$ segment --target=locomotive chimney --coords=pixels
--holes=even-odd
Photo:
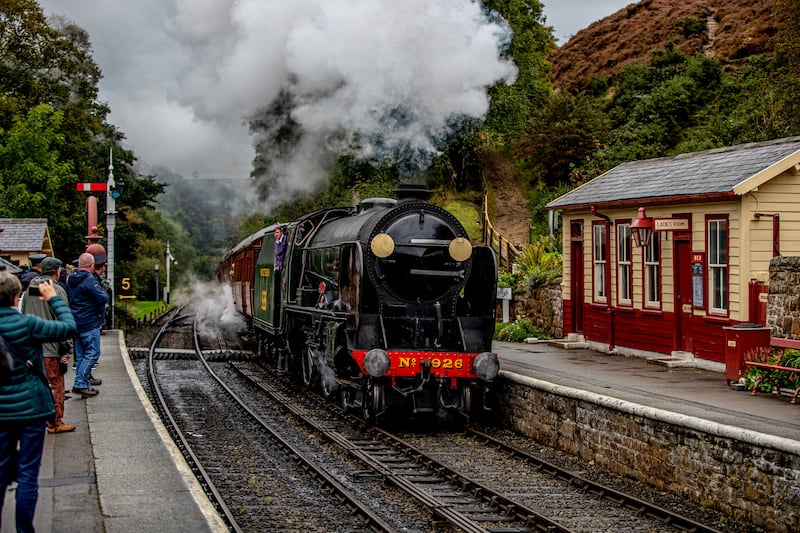
[[[415,200],[422,201],[428,201],[432,195],[432,191],[425,185],[419,184],[401,184],[393,191],[397,196],[399,202]]]

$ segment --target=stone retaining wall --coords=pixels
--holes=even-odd
[[[518,318],[530,318],[540,331],[549,338],[563,338],[563,305],[561,285],[561,278],[546,286],[537,289],[529,296],[523,291],[515,289],[512,294],[512,299],[509,306],[509,317],[512,321]],[[497,321],[502,321],[502,301],[497,300]]]
[[[772,328],[772,337],[782,337],[797,338],[800,334],[800,257],[775,257],[770,261],[769,276],[769,290],[767,308],[767,317],[766,326]]]
[[[538,442],[594,462],[610,472],[636,479],[771,531],[785,532],[800,531],[800,445],[796,441],[763,435],[738,428],[716,425],[703,420],[634,404],[521,376],[515,376],[502,372],[498,393],[504,421],[508,426]]]

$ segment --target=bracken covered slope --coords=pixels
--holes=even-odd
[[[597,77],[612,80],[628,63],[648,60],[653,50],[664,49],[668,42],[674,42],[675,47],[690,56],[700,52],[714,57],[724,64],[734,63],[748,56],[761,53],[774,53],[777,22],[775,12],[775,0],[645,0],[632,4],[580,31],[566,43],[552,52],[549,58],[552,66],[552,82],[555,89],[574,91],[586,88]]]

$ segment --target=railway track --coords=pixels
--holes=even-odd
[[[158,373],[155,361],[161,331],[151,347],[147,365],[153,390],[180,374],[180,386],[168,385],[172,392],[154,394],[165,397],[163,410],[180,413],[161,415],[179,428],[172,431],[200,480],[233,531],[262,529],[271,519],[274,527],[326,530],[336,523],[335,530],[412,531],[490,531],[503,532],[546,531],[716,531],[676,513],[587,480],[483,433],[390,433],[344,415],[327,400],[297,391],[253,362],[220,363],[228,352],[223,336],[217,332],[214,349],[201,349],[198,334],[193,332],[195,361],[181,361],[179,368]],[[222,419],[233,426],[214,429],[231,433],[220,445],[204,430],[202,421]],[[188,319],[176,313],[162,328],[185,327]],[[291,472],[282,479],[302,479],[302,491],[281,480],[279,470]],[[286,495],[302,492],[302,506]],[[389,484],[394,492],[382,494],[379,486]],[[333,516],[334,509],[348,509],[340,519]],[[266,516],[283,516],[280,524]],[[282,488],[267,491],[262,483]],[[248,390],[244,380],[261,391]],[[308,510],[315,507],[326,510],[313,514]],[[290,457],[279,464],[275,457]]]
[[[452,433],[412,434],[407,438],[364,424],[357,418],[351,417],[339,424],[317,414],[321,409],[331,409],[331,404],[320,397],[313,398],[313,406],[307,394],[299,398],[288,396],[242,365],[236,364],[237,369],[306,423],[318,434],[324,435],[393,485],[401,489],[428,509],[439,528],[444,524],[462,531],[495,531],[512,532],[535,531],[683,531],[712,532],[716,530],[674,512],[581,477],[479,431],[467,430],[464,434]]]
[[[181,361],[184,373],[183,382],[188,378],[193,390],[187,391],[184,384],[179,388],[188,396],[176,398],[174,384],[166,386],[166,380],[175,373],[157,369],[157,347],[164,334],[185,318],[177,312],[174,317],[167,319],[151,345],[147,362],[148,386],[167,427],[212,502],[232,531],[245,531],[305,528],[299,525],[315,523],[309,530],[330,530],[330,524],[343,531],[396,531],[394,527],[363,504],[361,500],[312,460],[308,452],[285,438],[277,430],[280,420],[268,420],[247,406],[234,389],[228,387],[206,359],[195,330],[193,335],[195,356],[202,364],[202,371],[195,362]],[[216,420],[214,435],[203,433],[201,428],[208,419]],[[231,425],[228,432],[222,431],[227,423]],[[249,435],[244,434],[244,427],[250,428]],[[198,375],[203,371],[211,380]],[[317,515],[308,512],[316,508]]]

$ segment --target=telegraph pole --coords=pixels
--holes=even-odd
[[[169,244],[168,240],[165,254],[166,256],[166,303],[169,304],[170,302],[170,268],[173,258],[170,251]]]
[[[111,307],[111,327],[115,328],[115,305],[116,289],[114,281],[114,236],[116,221],[116,210],[115,201],[118,194],[113,173],[113,147],[109,148],[109,171],[107,183],[106,207],[107,245],[107,266],[106,275],[111,287],[112,297],[109,303]]]

